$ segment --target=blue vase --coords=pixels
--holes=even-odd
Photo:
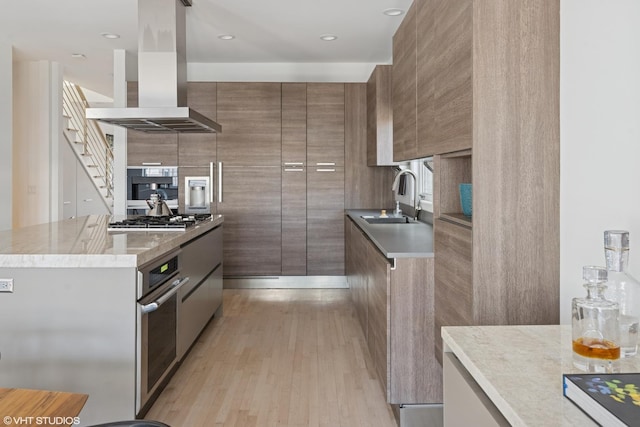
[[[462,212],[465,216],[470,218],[472,215],[472,183],[460,183],[459,188],[461,207]]]

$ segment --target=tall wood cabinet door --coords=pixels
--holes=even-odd
[[[409,9],[404,19],[393,37],[392,97],[393,113],[393,160],[397,162],[414,158],[417,154],[416,115],[416,92],[417,88],[416,79],[417,58],[416,53],[416,2],[414,2]]]
[[[306,83],[282,83],[282,160],[283,164],[282,187],[282,275],[307,275],[306,261],[307,257],[306,247],[307,235],[306,214],[307,210],[306,186],[306,166],[307,123],[306,104],[307,92]]]
[[[178,133],[172,133],[154,134],[137,131],[127,131],[127,166],[159,165],[166,166],[178,166]],[[138,107],[138,82],[127,82],[127,107]]]
[[[307,275],[344,275],[344,168],[339,168],[309,167],[307,171]]]
[[[439,18],[434,22],[435,34],[435,45],[432,71],[434,78],[433,85],[435,118],[433,119],[437,125],[435,132],[435,139],[428,138],[431,149],[423,150],[427,155],[451,152],[472,148],[473,103],[473,0],[448,1],[439,0],[434,14]],[[419,127],[419,141],[423,140]],[[424,119],[419,116],[419,124]]]
[[[368,266],[367,273],[368,277],[367,282],[368,328],[368,345],[375,369],[386,397],[389,398],[388,389],[390,374],[388,367],[388,300],[390,280],[390,264],[374,245],[368,242],[366,254],[367,254]]]
[[[434,269],[435,291],[435,336],[439,338],[441,326],[467,326],[474,325],[474,309],[472,271],[472,229],[437,218],[434,222],[434,244],[435,262]],[[442,363],[442,343],[440,339],[435,340],[436,356]]]
[[[368,340],[368,323],[367,278],[368,267],[367,252],[367,240],[362,232],[352,221],[348,219],[346,224],[348,237],[346,239],[347,277],[356,314],[364,334],[365,340]]]
[[[281,148],[281,83],[217,83],[217,120],[223,130],[217,137],[217,153],[218,161],[222,161],[229,166],[250,165],[257,166],[280,166],[282,153]]]
[[[242,167],[222,165],[222,192],[218,192],[218,212],[225,216],[224,231],[224,275],[231,276],[279,275],[281,271],[281,167]]]
[[[345,85],[341,83],[307,83],[307,162],[310,167],[322,166],[344,167],[345,127]]]

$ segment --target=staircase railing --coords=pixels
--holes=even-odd
[[[69,127],[77,132],[77,137],[76,143],[82,145],[81,155],[92,176],[98,187],[106,192],[105,196],[108,200],[113,198],[113,148],[96,121],[86,119],[85,112],[89,104],[81,88],[73,83],[65,81],[63,87],[63,112],[69,119]]]

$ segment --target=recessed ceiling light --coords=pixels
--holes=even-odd
[[[324,41],[333,41],[337,39],[338,37],[334,35],[330,34],[326,34],[321,36],[320,35],[320,39]]]
[[[86,56],[84,54],[80,53],[73,53],[70,55],[74,58],[79,59],[86,59]]]
[[[235,36],[230,34],[222,34],[224,35],[219,35],[218,38],[222,40],[231,40],[235,39]]]
[[[104,32],[105,33],[101,33],[101,36],[108,39],[117,39],[121,37],[117,34],[110,33]]]
[[[388,16],[399,16],[403,14],[404,12],[403,10],[394,8],[390,8],[392,9],[387,9],[383,11],[383,15],[384,14]]]

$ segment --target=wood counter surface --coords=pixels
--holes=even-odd
[[[64,392],[39,390],[8,388],[0,388],[0,417],[4,426],[30,425],[49,426],[70,426],[78,424],[77,418],[89,395]]]

